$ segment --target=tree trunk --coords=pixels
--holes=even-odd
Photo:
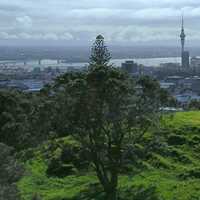
[[[116,189],[113,189],[106,192],[106,200],[117,200],[117,193]]]
[[[115,166],[110,170],[111,172],[111,179],[109,183],[105,189],[106,195],[106,200],[117,200],[117,194],[118,178],[118,171],[116,166]]]

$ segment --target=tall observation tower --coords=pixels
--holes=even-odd
[[[182,25],[180,37],[181,39],[182,53],[184,52],[185,42],[185,37],[186,37],[184,29],[184,20],[182,15]]]
[[[180,36],[181,40],[181,60],[182,68],[185,68],[183,69],[189,68],[190,63],[189,62],[189,52],[187,51],[185,51],[185,39],[186,37],[184,27],[184,19],[182,15],[182,19],[181,32]]]

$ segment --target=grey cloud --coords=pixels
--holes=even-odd
[[[5,0],[0,0],[0,39],[40,40],[56,40],[87,41],[93,40],[95,36],[100,33],[104,34],[108,41],[112,42],[126,42],[143,41],[170,40],[174,41],[178,39],[180,28],[180,22],[181,10],[184,12],[187,35],[192,39],[200,39],[199,25],[200,15],[200,6],[197,0],[116,0],[81,0],[77,1],[73,0],[61,0],[57,1],[53,0],[13,0],[9,2]]]

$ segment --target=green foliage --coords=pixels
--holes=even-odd
[[[185,153],[185,152],[179,149],[173,147],[169,148],[171,147],[168,148],[168,153],[170,154],[167,154],[175,160],[175,161],[182,162],[184,164],[191,164],[192,162],[190,158],[191,157],[186,154]]]
[[[25,141],[29,134],[27,131],[27,113],[30,112],[30,101],[29,103],[28,98],[29,97],[24,94],[17,91],[9,90],[0,90],[0,142],[7,144],[7,145],[15,147],[20,148],[20,144],[25,146]]]
[[[67,177],[65,176],[71,175],[76,173],[76,171],[73,165],[71,164],[63,164],[61,161],[52,159],[49,164],[48,166],[47,173],[48,176],[54,176],[59,177],[63,178],[61,177]]]
[[[119,200],[126,200],[124,199],[129,200],[161,200],[161,199],[157,193],[156,188],[155,186],[151,186],[151,185],[147,187],[143,186],[145,185],[141,185],[137,187],[132,186],[134,187],[126,189],[125,189],[121,191],[120,192]]]
[[[82,149],[79,143],[72,138],[70,137],[65,137],[67,138],[63,138],[55,140],[49,141],[45,146],[45,147],[43,151],[44,157],[47,161],[48,165],[47,171],[47,175],[49,176],[64,177],[69,175],[76,174],[78,170],[80,171],[84,169],[85,170],[88,168],[89,164],[89,159],[85,156],[87,156],[85,151],[84,153],[84,149]]]
[[[92,51],[90,59],[90,64],[93,65],[98,65],[102,66],[103,65],[107,65],[109,62],[111,58],[111,56],[106,46],[105,45],[103,36],[99,35],[96,38],[96,40],[92,47]]]
[[[52,103],[51,99],[47,99],[43,94],[37,94],[25,93],[13,90],[0,90],[0,142],[4,143],[15,148],[17,150],[27,149],[28,148],[37,145],[48,138],[49,138],[49,134],[55,132],[52,128],[52,120],[50,120],[52,116]]]
[[[183,136],[182,135],[170,134],[168,137],[168,144],[171,145],[182,145],[186,143],[186,138]]]
[[[170,161],[163,157],[157,154],[152,154],[149,160],[150,164],[154,167],[160,169],[169,169],[171,168],[172,170],[173,166],[172,163]]]
[[[189,103],[188,108],[190,110],[200,110],[200,101],[198,100],[193,100]]]
[[[11,200],[15,199],[16,200],[20,199],[16,185],[16,183],[20,178],[22,176],[23,172],[22,168],[16,160],[13,154],[13,149],[1,143],[0,144],[0,199],[5,200]]]
[[[179,177],[185,180],[186,179],[195,179],[193,178],[198,179],[200,179],[200,168],[192,168],[185,171],[185,172],[180,174]]]

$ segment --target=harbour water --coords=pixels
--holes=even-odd
[[[66,62],[58,63],[57,60],[44,59],[43,61],[42,59],[40,64],[38,60],[32,60],[25,63],[21,61],[12,61],[10,60],[0,61],[0,67],[6,66],[13,67],[21,67],[26,68],[29,70],[31,70],[36,67],[44,68],[47,67],[53,67],[51,68],[57,67],[61,69],[63,68],[64,69],[68,67],[80,68],[88,65],[88,63],[84,62],[80,62],[70,63]],[[162,63],[180,63],[181,59],[180,57],[168,57],[166,58],[137,58],[117,59],[113,59],[112,58],[111,63],[118,67],[122,66],[121,65],[121,63],[125,62],[127,60],[134,60],[136,63],[141,64],[147,66],[152,66],[156,67],[160,65]]]

